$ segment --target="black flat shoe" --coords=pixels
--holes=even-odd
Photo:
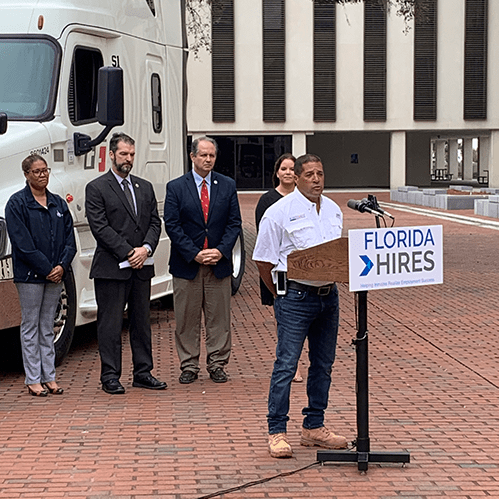
[[[167,387],[166,383],[157,379],[151,375],[149,375],[144,377],[135,379],[132,384],[135,387],[150,389],[155,390],[161,390]]]
[[[28,391],[30,395],[40,397],[47,397],[48,393],[48,391],[46,390],[42,390],[38,392],[34,390],[28,385],[27,384]]]
[[[50,394],[61,395],[64,393],[64,389],[60,387],[54,388],[50,388],[47,384],[43,383],[42,385]]]
[[[118,380],[108,380],[110,381],[102,382],[102,388],[106,393],[111,394],[123,394],[125,393],[125,389]]]

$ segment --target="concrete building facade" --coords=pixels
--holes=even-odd
[[[202,52],[188,61],[188,129],[192,137],[207,134],[220,141],[220,169],[235,178],[240,189],[269,189],[273,162],[281,152],[313,152],[321,157],[325,166],[327,187],[397,187],[405,185],[428,186],[439,180],[472,181],[499,188],[499,94],[493,90],[499,86],[499,2],[488,0],[433,0],[426,15],[407,24],[394,10],[387,12],[370,2],[345,5],[320,5],[309,0],[222,0],[222,8],[211,14],[213,47],[212,53]]]

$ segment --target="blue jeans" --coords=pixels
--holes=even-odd
[[[23,362],[26,376],[25,383],[32,384],[50,382],[55,380],[55,373],[54,319],[62,287],[62,284],[50,283],[21,283],[16,283],[20,301],[22,318],[20,330]]]
[[[337,288],[335,286],[327,296],[317,296],[304,291],[288,290],[287,296],[277,296],[274,306],[278,332],[278,339],[275,362],[270,384],[267,419],[270,434],[285,432],[288,418],[291,385],[306,337],[308,337],[310,367],[308,371],[307,386],[308,406],[301,411],[304,416],[303,426],[308,429],[315,429],[324,425],[324,412],[327,407],[332,367],[335,357],[339,319],[339,305]]]

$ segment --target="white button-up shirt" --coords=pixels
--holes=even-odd
[[[201,192],[203,180],[205,180],[207,186],[208,192],[208,197],[211,198],[211,172],[212,174],[211,170],[206,177],[202,177],[193,169],[192,168],[192,172],[199,196],[201,199]]]
[[[127,179],[129,185],[129,189],[131,192],[135,210],[135,213],[137,213],[137,204],[134,187],[129,175],[128,175],[124,178]],[[119,184],[122,190],[124,191],[125,186],[123,184],[124,177],[119,176],[112,168],[111,171],[115,177]]]
[[[318,214],[316,204],[309,200],[296,188],[293,192],[276,202],[266,210],[259,226],[259,230],[253,254],[253,260],[271,263],[275,265],[272,270],[273,282],[277,282],[276,272],[281,271],[287,271],[287,257],[292,251],[305,249],[342,237],[343,215],[337,204],[327,197],[321,195],[320,210]],[[326,282],[300,280],[300,282],[316,286],[327,284]]]

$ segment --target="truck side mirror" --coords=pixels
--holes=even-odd
[[[98,77],[98,91],[97,118],[100,124],[106,126],[95,139],[91,139],[88,135],[79,133],[74,133],[74,143],[75,155],[78,156],[85,154],[91,151],[93,147],[103,142],[113,127],[124,125],[124,107],[123,74],[122,68],[112,67],[100,67]]]
[[[100,124],[107,126],[120,126],[124,124],[124,107],[123,74],[122,68],[110,67],[100,67],[98,77],[98,98],[97,117]]]
[[[8,118],[6,113],[0,113],[0,135],[5,134],[7,130],[7,126]]]

